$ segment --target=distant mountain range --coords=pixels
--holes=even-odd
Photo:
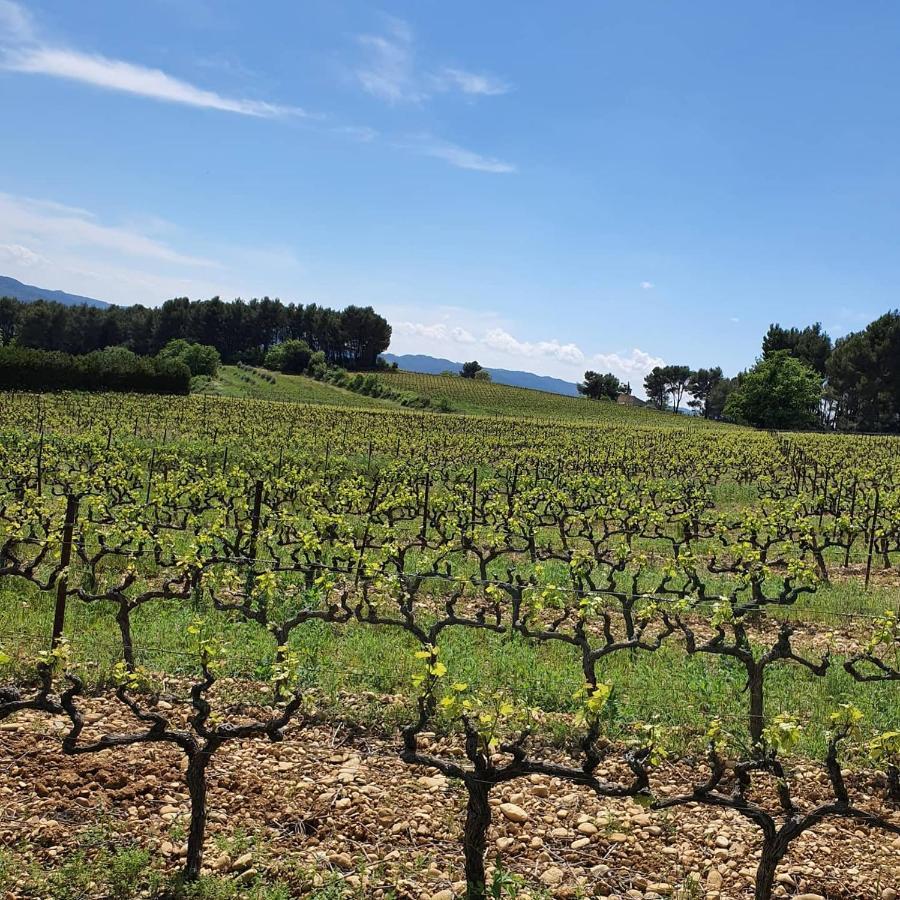
[[[485,367],[490,374],[493,382],[513,386],[522,387],[570,396],[578,396],[577,384],[548,376],[543,376],[524,371]],[[440,374],[448,371],[459,372],[463,364],[446,359],[414,354],[400,355],[385,353],[380,357],[389,363],[396,362],[401,369],[426,374]]]
[[[54,301],[67,306],[86,305],[101,308],[110,307],[110,303],[92,298],[71,294],[61,291],[47,289],[25,284],[13,278],[6,276],[0,276],[0,297],[11,297],[24,302],[33,302],[41,299],[49,301]]]

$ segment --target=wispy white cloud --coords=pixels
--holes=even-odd
[[[301,108],[257,100],[231,97],[199,87],[158,69],[62,46],[55,46],[40,39],[31,17],[20,5],[9,0],[0,0],[0,67],[13,72],[53,77],[82,83],[108,90],[136,95],[155,100],[264,118],[307,115]]]
[[[117,255],[185,266],[208,268],[219,265],[215,261],[179,252],[165,243],[130,228],[101,224],[92,216],[80,210],[7,194],[0,193],[0,239],[11,238],[10,244],[25,241],[30,244],[51,241],[61,242],[70,248],[90,248],[113,252]]]
[[[556,340],[533,342],[521,341],[500,327],[488,330],[483,338],[484,344],[489,347],[513,355],[532,358],[551,357],[567,363],[581,363],[585,358],[584,354],[578,346],[573,343],[563,344]]]
[[[380,136],[376,129],[365,126],[338,126],[331,130],[335,133],[360,143],[370,143],[374,141]]]
[[[42,256],[29,248],[19,244],[0,244],[0,259],[8,263],[25,267],[31,267],[46,261]]]
[[[24,42],[33,40],[34,35],[34,23],[29,12],[19,5],[11,0],[0,0],[0,42],[13,41]]]
[[[465,345],[476,343],[476,338],[471,332],[461,326],[452,326],[444,322],[428,324],[408,321],[398,321],[393,324],[393,330],[395,334],[412,336],[434,341],[440,341]]]
[[[258,117],[271,118],[292,115],[305,115],[304,111],[296,107],[284,106],[263,101],[227,97],[213,91],[200,88],[159,70],[101,56],[82,53],[74,50],[39,47],[9,54],[4,58],[3,67],[10,71],[51,76],[76,81],[109,90],[133,94],[156,100]]]
[[[254,295],[253,285],[258,293],[276,294],[280,283],[292,283],[302,270],[292,250],[284,247],[218,247],[213,258],[184,250],[173,243],[187,238],[177,227],[145,214],[127,223],[105,221],[87,211],[54,202],[0,193],[0,271],[27,282],[113,301],[156,305],[171,296]]]
[[[445,66],[434,71],[419,67],[416,57],[415,36],[408,23],[398,18],[388,18],[384,30],[378,34],[365,34],[357,36],[357,42],[363,50],[364,59],[354,71],[355,78],[366,92],[391,104],[406,103],[421,103],[436,94],[456,92],[471,96],[495,96],[507,93],[512,89],[508,83],[492,75],[472,72],[459,67]]]
[[[511,85],[491,75],[475,73],[453,67],[444,67],[440,72],[433,76],[433,82],[438,90],[450,90],[457,89],[466,94],[472,95],[495,96],[506,94],[511,90]]]
[[[426,97],[415,85],[412,31],[406,23],[397,19],[390,19],[385,33],[380,35],[368,34],[358,36],[357,41],[365,52],[366,60],[355,72],[357,79],[366,92],[390,103],[407,102],[418,102]]]
[[[640,284],[640,288],[645,291],[652,290],[655,286],[653,282],[647,281],[641,281]]]
[[[457,168],[496,174],[508,174],[517,172],[516,166],[503,160],[474,151],[429,135],[415,135],[397,144],[422,155],[439,159]]]

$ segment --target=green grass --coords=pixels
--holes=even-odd
[[[609,736],[623,736],[631,723],[654,721],[672,730],[672,745],[679,750],[695,749],[710,720],[718,715],[740,744],[747,741],[747,704],[742,667],[729,659],[705,654],[689,657],[674,640],[655,653],[616,653],[599,664],[598,676],[615,687]],[[296,630],[291,643],[300,654],[304,685],[313,691],[325,711],[336,719],[348,719],[391,733],[411,712],[413,697],[411,680],[422,664],[413,656],[419,646],[400,628],[353,624],[341,626],[312,622]],[[477,694],[491,693],[501,684],[518,705],[545,712],[544,738],[564,743],[574,735],[567,718],[578,706],[573,696],[581,685],[579,658],[573,648],[559,642],[536,642],[464,628],[450,629],[441,640],[442,659],[448,668],[448,679],[467,682]],[[230,656],[224,675],[260,680],[260,700],[267,697],[263,683],[269,678],[275,649],[271,636],[254,624],[185,603],[159,603],[138,610],[133,620],[139,663],[160,675],[191,676],[196,672],[191,640],[186,626],[200,612],[228,645]],[[788,711],[805,723],[801,752],[819,758],[824,751],[826,719],[839,703],[851,702],[864,711],[869,726],[885,731],[900,721],[900,696],[891,684],[859,685],[844,672],[838,656],[826,677],[818,678],[790,662],[772,666],[767,673],[767,708],[771,714]],[[69,607],[67,625],[75,661],[91,681],[105,682],[122,653],[110,605],[72,602]],[[7,590],[0,595],[0,645],[25,669],[36,650],[44,648],[52,619],[53,597],[30,590],[28,600]],[[386,705],[376,698],[386,694],[404,697],[400,704]],[[33,639],[8,640],[9,635],[33,635]],[[347,697],[368,697],[348,707]]]
[[[276,379],[274,384],[250,371],[232,366],[223,366],[214,380],[210,382],[202,392],[219,396],[259,399],[321,405],[366,408],[396,409],[399,405],[357,393],[301,375],[286,375],[274,372],[268,373]]]
[[[608,401],[597,402],[541,391],[448,376],[423,375],[404,371],[377,372],[378,379],[387,386],[398,391],[427,398],[438,408],[445,400],[450,412],[467,415],[514,417],[528,419],[550,419],[588,424],[621,424],[660,428],[685,427],[724,427],[704,420],[675,415],[646,408],[630,408]],[[399,403],[358,393],[304,376],[267,372],[275,379],[274,383],[261,376],[262,371],[223,365],[216,377],[201,392],[210,395],[371,409],[400,409]]]

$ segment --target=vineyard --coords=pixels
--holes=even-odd
[[[293,403],[216,397],[0,394],[0,896],[26,897],[488,898],[897,898],[900,890],[900,438],[767,433],[455,378],[388,373],[378,377],[476,416]]]
[[[430,398],[435,402],[445,399],[454,411],[484,416],[503,416],[536,418],[549,418],[588,422],[597,421],[624,424],[640,424],[657,427],[681,426],[685,423],[676,420],[670,424],[667,415],[650,409],[624,407],[611,402],[590,402],[585,399],[455,376],[433,375],[402,371],[385,371],[377,376],[389,386]],[[706,422],[698,421],[694,427],[704,427]]]
[[[684,420],[652,409],[622,406],[611,402],[593,402],[580,398],[453,376],[430,375],[403,371],[386,370],[377,372],[376,379],[388,388],[427,401],[437,410],[487,417],[537,418],[589,423],[605,423],[659,428],[686,427]],[[202,391],[207,395],[322,405],[383,409],[398,409],[399,404],[302,375],[288,375],[251,367],[223,366],[217,375]],[[709,427],[709,422],[698,418],[691,426],[696,428]]]
[[[203,390],[210,395],[323,405],[374,408],[384,408],[387,404],[376,399],[336,387],[305,376],[272,373],[250,367],[222,366],[215,379]]]

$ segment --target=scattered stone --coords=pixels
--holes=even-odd
[[[518,805],[511,803],[502,803],[499,808],[503,816],[510,821],[520,824],[528,821],[528,813]]]
[[[232,863],[231,868],[234,871],[242,871],[251,867],[253,860],[253,854],[250,852],[246,852],[240,856]]]
[[[539,880],[545,885],[550,886],[554,886],[560,884],[564,878],[564,874],[562,870],[555,866],[551,866],[542,873]]]

